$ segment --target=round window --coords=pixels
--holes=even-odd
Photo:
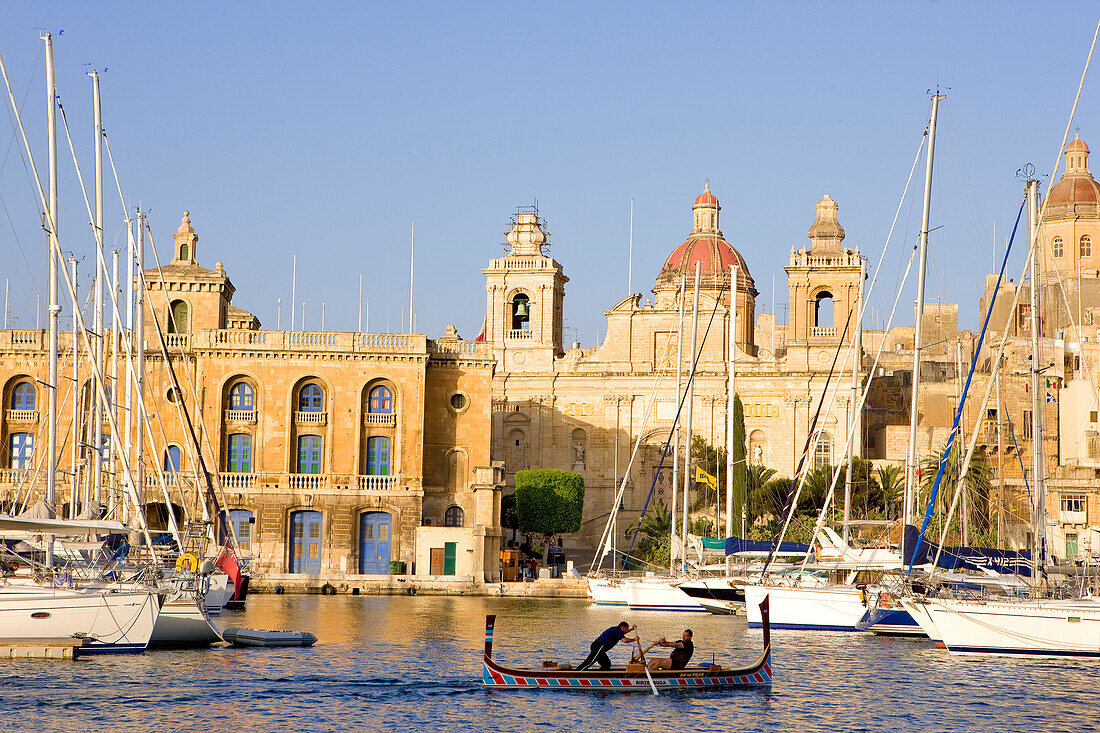
[[[468,399],[466,395],[462,393],[453,393],[450,398],[450,406],[456,411],[463,411],[468,405]]]
[[[173,387],[168,389],[166,397],[169,403],[176,404],[179,400],[179,393],[177,389]]]

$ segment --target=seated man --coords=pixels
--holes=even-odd
[[[610,669],[611,665],[607,652],[621,641],[636,642],[638,637],[630,638],[625,635],[637,627],[631,626],[624,621],[619,624],[607,629],[590,644],[590,655],[575,669],[584,670],[591,666],[594,661],[599,663],[599,669],[604,670]]]
[[[667,642],[663,636],[656,642],[660,646],[674,649],[669,658],[653,658],[649,660],[647,665],[649,670],[668,669],[684,669],[693,654],[694,648],[692,638],[694,633],[689,628],[683,632],[681,641]]]

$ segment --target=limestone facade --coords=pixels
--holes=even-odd
[[[434,341],[422,335],[278,331],[265,331],[253,315],[231,305],[234,287],[220,262],[213,271],[200,266],[195,254],[198,239],[185,212],[170,263],[145,270],[145,405],[151,418],[140,485],[153,527],[166,530],[165,491],[181,524],[200,518],[195,487],[206,486],[191,430],[201,446],[203,462],[254,570],[265,574],[300,573],[323,576],[389,573],[391,560],[406,563],[406,573],[468,575],[483,582],[498,579],[500,470],[490,458],[490,422],[493,357],[488,345],[459,339],[453,328]],[[43,493],[48,364],[43,331],[0,330],[0,394],[2,398],[0,497],[6,503]],[[82,359],[79,391],[60,384],[58,511],[67,511],[75,469],[78,497],[87,496],[90,471],[90,366]],[[118,435],[125,436],[126,380],[124,361],[115,395]],[[72,374],[72,336],[62,333],[61,373]],[[165,349],[181,389],[174,390],[157,333],[158,324],[165,333]],[[108,333],[108,366],[125,348],[117,334]],[[101,498],[106,505],[118,501],[118,492],[107,488]],[[74,435],[83,443],[74,467],[71,452]],[[118,461],[107,460],[107,471],[117,471]]]

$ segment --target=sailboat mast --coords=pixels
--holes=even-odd
[[[673,430],[673,458],[672,481],[672,495],[670,523],[670,547],[674,547],[676,543],[671,540],[679,536],[677,532],[677,523],[679,472],[680,423],[678,413],[674,418],[675,422]],[[681,272],[681,282],[679,296],[679,309],[678,332],[676,351],[676,386],[675,393],[677,403],[680,399],[681,387],[682,353],[686,274]],[[670,550],[670,572],[674,571],[675,561]],[[685,553],[681,552],[680,556],[681,562]]]
[[[78,321],[77,312],[79,308],[78,291],[78,263],[74,256],[70,255],[69,262],[73,286],[71,307],[72,311],[72,364],[73,400],[72,427],[70,432],[72,437],[71,456],[72,471],[71,482],[71,498],[68,515],[68,519],[75,519],[79,482],[79,454],[81,438],[83,432],[80,419],[83,411],[83,399],[84,393],[79,380]]]
[[[58,372],[58,331],[60,308],[58,301],[58,264],[55,252],[59,251],[58,230],[57,122],[56,118],[57,100],[52,35],[47,33],[43,38],[45,45],[46,65],[48,140],[48,161],[49,241],[47,257],[48,266],[49,320],[49,383],[47,457],[47,502],[53,507],[56,491],[58,402],[57,398]],[[46,550],[46,566],[51,567],[53,563],[53,536],[48,536]]]
[[[105,262],[102,256],[103,242],[103,171],[101,102],[99,77],[98,72],[93,70],[90,74],[93,86],[93,105],[95,142],[94,147],[95,161],[94,178],[95,200],[95,212],[96,266],[94,282],[93,345],[95,352],[94,357],[98,368],[96,372],[97,388],[92,392],[96,395],[92,412],[95,455],[92,461],[91,472],[94,502],[99,505],[102,499],[102,478],[103,418],[103,411],[109,408],[99,398],[98,380],[106,371],[103,300],[103,286]]]
[[[946,97],[937,93],[932,96],[932,105],[927,133],[928,141],[926,169],[918,259],[918,276],[914,336],[914,363],[911,389],[909,438],[907,454],[903,516],[903,524],[906,529],[912,525],[918,490],[916,482],[917,466],[917,435],[920,364],[922,345],[922,324],[924,308],[927,255],[936,125],[939,101]],[[908,557],[915,548],[906,546],[903,539],[903,554]]]
[[[112,329],[111,340],[112,370],[110,398],[110,404],[105,407],[111,414],[111,424],[115,426],[116,433],[119,422],[118,406],[119,402],[119,353],[121,346],[121,333],[123,325],[121,321],[119,309],[113,305],[112,310]],[[119,252],[116,248],[112,253],[112,275],[111,282],[113,303],[119,303],[120,299],[119,268]],[[110,438],[111,450],[108,455],[112,469],[117,465],[114,460],[116,456],[116,452],[120,446],[117,435],[112,434]],[[112,490],[112,505],[114,493]],[[117,480],[114,485],[117,489]]]
[[[735,366],[737,315],[737,293],[738,267],[734,263],[730,268],[730,316],[729,323],[727,369],[726,448],[726,518],[724,538],[733,537],[733,506],[734,502],[733,479],[734,466],[733,462],[736,394],[735,387]],[[742,506],[741,531],[740,536],[744,537],[745,532],[744,521],[744,509]],[[730,557],[726,554],[726,572],[730,572]]]
[[[144,413],[145,380],[144,293],[145,288],[141,277],[144,270],[144,255],[146,216],[143,211],[138,213],[137,222],[138,228],[136,255],[137,282],[133,284],[136,290],[135,313],[135,336],[136,402],[143,407],[138,412],[139,416]],[[142,430],[142,424],[139,419],[135,426],[136,430],[132,474],[137,485],[133,495],[137,497],[140,505],[134,509],[139,512],[143,510],[144,499],[143,495],[144,487],[144,436]],[[174,396],[178,400],[183,400],[183,395],[178,393]],[[170,505],[167,509],[171,511]]]
[[[859,376],[862,358],[862,320],[861,313],[865,275],[865,263],[861,255],[860,260],[860,274],[857,292],[857,301],[854,307],[857,317],[853,347],[854,351],[848,414],[850,423],[858,423],[860,419],[858,408],[860,401],[860,389]],[[855,437],[849,444],[847,454],[847,468],[845,481],[842,532],[842,539],[846,545],[849,538],[849,527],[851,515],[851,498],[853,481],[852,476],[854,462],[853,457],[857,449],[862,450],[862,429],[853,431]]]
[[[696,261],[691,333],[691,351],[689,361],[690,365],[687,386],[686,408],[685,455],[683,497],[683,510],[681,528],[681,547],[686,564],[686,545],[691,479],[690,473],[691,469],[692,430],[694,383],[694,374],[697,358],[696,349],[697,343],[696,339],[697,333],[699,305],[700,263]]]
[[[1032,413],[1031,417],[1032,447],[1033,534],[1034,544],[1032,559],[1032,580],[1037,583],[1044,562],[1046,517],[1045,512],[1045,487],[1042,448],[1043,442],[1043,430],[1042,413],[1045,390],[1040,390],[1042,370],[1040,359],[1039,340],[1040,336],[1038,240],[1037,236],[1039,212],[1037,180],[1029,179],[1027,183],[1027,203],[1030,250],[1029,264],[1030,272],[1031,383]]]

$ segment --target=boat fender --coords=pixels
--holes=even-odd
[[[325,583],[321,588],[321,595],[336,595],[336,589],[331,583]]]
[[[280,585],[276,585],[274,588],[274,593],[278,595],[284,594],[285,593],[285,589],[284,587]]]
[[[216,567],[213,560],[209,558],[205,558],[202,562],[200,570],[200,574],[206,576],[213,574],[217,568]]]
[[[707,669],[708,673],[713,674],[721,673],[723,670],[722,666],[717,664],[710,664]]]
[[[199,568],[199,559],[195,553],[188,552],[180,555],[176,562],[176,571],[181,572],[185,570],[192,573],[196,572]]]

